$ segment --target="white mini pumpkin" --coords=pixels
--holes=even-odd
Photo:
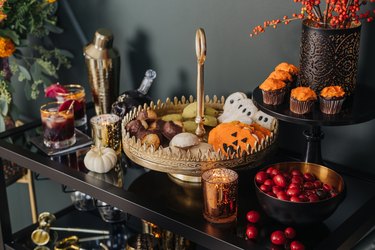
[[[104,147],[98,146],[100,147],[93,146],[86,154],[84,160],[84,164],[87,169],[94,172],[99,173],[106,173],[109,171],[116,165],[117,161],[117,156],[115,152],[112,148]]]

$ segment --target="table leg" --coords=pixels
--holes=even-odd
[[[3,162],[1,158],[0,159],[0,249],[4,249],[5,248],[4,244],[11,242],[12,238],[12,231],[11,227],[9,210],[8,201],[7,197],[5,180],[3,168]]]
[[[309,130],[305,130],[303,133],[306,139],[306,148],[304,160],[306,162],[321,164],[323,163],[321,152],[321,141],[324,137],[324,133],[321,131],[321,127],[319,126],[311,126]]]

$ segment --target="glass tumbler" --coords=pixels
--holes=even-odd
[[[77,210],[82,211],[90,211],[95,209],[96,208],[95,199],[89,195],[86,194],[79,191],[74,191],[70,196],[73,204]]]
[[[69,92],[65,93],[57,93],[56,99],[60,102],[64,102],[70,100],[74,100],[74,108],[75,126],[78,127],[86,124],[87,122],[86,109],[86,99],[85,92],[84,88],[80,85],[76,84],[67,84],[69,85],[64,85],[64,88]]]
[[[60,149],[68,147],[74,144],[76,141],[74,126],[74,116],[73,107],[68,107],[66,110],[63,106],[61,102],[51,102],[41,106],[40,110],[41,114],[42,125],[43,131],[43,139],[45,146],[56,149]]]
[[[99,211],[101,217],[105,222],[112,223],[116,223],[124,221],[126,218],[126,213],[121,210],[102,201],[97,200],[97,207]]]
[[[230,223],[236,220],[237,215],[238,199],[238,174],[234,171],[229,169],[221,168],[206,170],[202,175],[203,196],[204,200],[204,209],[203,214],[205,219],[213,223]]]

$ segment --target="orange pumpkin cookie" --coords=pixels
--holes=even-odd
[[[256,123],[254,123],[250,125],[254,128],[254,129],[259,131],[263,133],[266,136],[271,137],[273,133],[269,130]]]
[[[208,143],[212,145],[215,151],[219,150],[225,155],[231,154],[235,153],[238,158],[241,155],[237,155],[237,151],[240,154],[247,149],[248,145],[251,148],[256,148],[258,144],[263,142],[266,137],[266,133],[264,133],[259,129],[252,125],[248,125],[237,121],[233,121],[235,122],[223,123],[219,125],[210,131],[208,138]]]

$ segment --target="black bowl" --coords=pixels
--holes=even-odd
[[[315,175],[319,180],[332,186],[338,193],[336,196],[323,200],[315,202],[294,202],[281,200],[267,194],[260,190],[254,178],[254,180],[256,195],[261,206],[268,216],[284,224],[291,225],[312,224],[316,224],[321,222],[330,216],[335,210],[344,197],[345,193],[345,187],[343,179],[338,173],[324,166],[312,163],[300,162],[284,162],[267,166],[264,170],[271,167],[287,172],[294,170],[299,170],[303,173],[310,173]]]

